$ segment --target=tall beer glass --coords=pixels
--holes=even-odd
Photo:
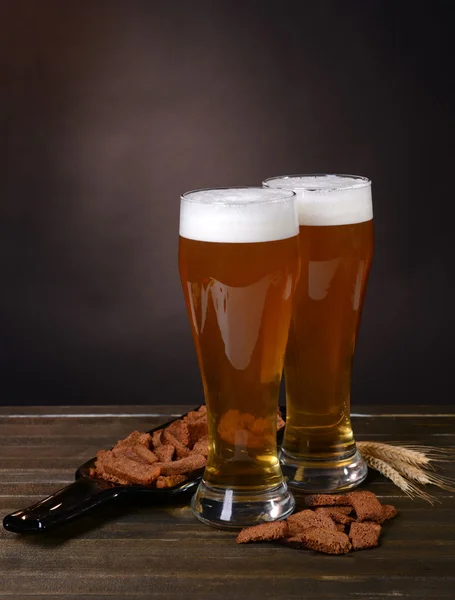
[[[263,184],[269,189],[291,189],[296,191],[300,228],[301,273],[295,297],[284,370],[285,376],[287,415],[285,434],[280,458],[290,486],[301,490],[322,492],[349,489],[359,484],[366,477],[367,468],[356,448],[350,417],[351,370],[367,281],[373,254],[373,219],[371,182],[363,177],[344,175],[315,175],[311,176],[286,176],[267,179]]]
[[[294,500],[285,483],[277,454],[276,427],[279,390],[299,263],[298,246],[298,221],[294,193],[286,190],[269,190],[258,187],[202,190],[185,193],[181,198],[180,219],[179,270],[202,378],[208,416],[209,438],[209,454],[204,476],[192,501],[192,511],[202,522],[224,528],[238,528],[269,520],[283,519],[293,511]]]

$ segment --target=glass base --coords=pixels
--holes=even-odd
[[[311,493],[331,493],[349,490],[359,485],[367,477],[368,467],[356,448],[349,456],[336,461],[332,460],[300,460],[290,455],[281,448],[280,457],[282,471],[286,478],[289,486],[292,490]]]
[[[203,480],[199,485],[197,490],[191,501],[192,513],[203,523],[222,529],[239,529],[255,525],[267,521],[283,520],[293,512],[295,505],[295,501],[285,482],[267,491],[253,491],[243,492],[235,490],[211,487]]]

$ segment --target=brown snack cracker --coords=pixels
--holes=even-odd
[[[158,458],[153,452],[143,445],[137,444],[132,449],[133,453],[137,455],[142,461],[148,464],[152,464],[158,462]]]
[[[147,433],[142,433],[138,431],[134,431],[125,438],[118,441],[115,447],[119,448],[124,447],[133,447],[139,444],[148,448],[149,448],[152,440],[152,436]]]
[[[133,431],[125,438],[118,441],[112,450],[101,450],[97,455],[94,468],[90,470],[90,476],[101,478],[111,482],[123,485],[129,485],[133,483],[141,485],[155,485],[159,488],[172,487],[188,479],[185,474],[200,469],[205,466],[208,453],[208,442],[206,408],[203,406],[183,417],[174,421],[168,426],[150,434]]]
[[[300,511],[287,518],[288,533],[282,537],[282,531],[277,538],[280,544],[293,548],[308,549],[329,554],[346,554],[351,550],[361,550],[378,546],[381,532],[381,526],[377,521],[367,519],[366,515],[370,514],[383,520],[394,517],[397,513],[395,507],[388,505],[381,506],[375,494],[365,491],[358,491],[343,495],[327,495],[317,494],[306,498],[317,508]],[[239,542],[265,541],[272,538],[260,535],[260,531],[255,535],[255,528],[249,528],[253,531],[249,536],[247,531]],[[345,502],[350,501],[352,506],[337,506],[338,502]],[[354,508],[358,521],[348,515]],[[345,531],[349,526],[349,536]],[[318,506],[323,502],[327,506]]]
[[[201,454],[207,458],[208,456],[208,442],[209,444],[208,434],[197,441],[194,445],[192,451],[191,449],[191,454]]]
[[[357,521],[379,521],[382,517],[383,513],[382,506],[374,493],[367,491],[355,491],[357,492],[352,492],[347,495],[350,504],[352,505],[357,516]]]
[[[339,513],[345,514],[346,515],[350,515],[353,511],[353,507],[351,506],[336,506],[334,507],[327,507],[331,510],[335,510]]]
[[[95,474],[91,476],[102,478],[105,481],[119,485],[131,485],[131,482],[125,479],[120,478],[110,474],[104,471],[104,470],[101,466],[100,469],[95,469]]]
[[[381,523],[382,523],[389,519],[391,519],[397,516],[398,512],[396,508],[392,505],[382,505],[382,515],[381,519],[376,522]]]
[[[174,457],[175,447],[170,444],[165,444],[155,448],[154,452],[158,458],[160,462],[166,463],[172,461],[173,455]]]
[[[198,410],[188,412],[182,419],[184,421],[188,423],[198,420],[202,418],[207,418],[207,414],[206,407],[205,405],[202,405]]]
[[[163,430],[161,429],[154,432],[153,431],[152,437],[152,441],[151,445],[152,449],[155,449],[162,445],[162,439],[161,441]]]
[[[186,447],[190,445],[191,439],[189,428],[188,424],[182,420],[178,419],[172,423],[167,427],[165,431],[172,434],[182,445]]]
[[[262,417],[258,417],[249,413],[243,413],[236,409],[228,409],[221,417],[219,421],[217,430],[220,437],[229,444],[251,448],[257,448],[262,446],[267,439],[271,442],[276,440],[276,425],[271,423],[269,419]]]
[[[126,457],[137,462],[143,462],[139,455],[134,452],[133,447],[129,446],[124,446],[117,444],[112,450],[113,455],[117,458]]]
[[[306,549],[302,541],[301,534],[295,534],[297,535],[287,536],[278,540],[280,544],[285,545],[285,546],[297,549]]]
[[[194,454],[183,458],[179,460],[173,461],[166,463],[155,463],[161,470],[161,475],[171,475],[187,473],[197,470],[205,466],[207,462],[205,456]]]
[[[109,482],[121,485],[130,485],[130,482],[128,480],[113,476],[105,472],[102,461],[108,451],[102,450],[97,453],[97,459],[95,464],[95,468],[91,468],[89,472],[91,477],[97,477]]]
[[[381,531],[381,527],[378,523],[365,521],[366,522],[353,522],[350,527],[349,536],[354,550],[373,548],[378,546],[379,538]]]
[[[169,444],[175,447],[175,454],[178,459],[188,456],[190,452],[189,448],[181,443],[173,434],[173,433],[165,429],[162,435],[162,442]]]
[[[236,538],[237,544],[254,542],[278,540],[288,535],[288,524],[284,521],[277,521],[268,523],[262,523],[258,525],[242,529]]]
[[[352,548],[350,540],[346,534],[335,530],[324,528],[314,528],[306,531],[299,535],[303,546],[312,550],[329,554],[347,554]]]
[[[115,457],[111,451],[102,451],[97,454],[97,472],[103,472],[122,480],[125,480],[131,483],[136,483],[142,485],[151,485],[157,478],[160,474],[160,470],[157,466],[136,462],[126,457]]]
[[[289,536],[294,536],[299,534],[308,529],[311,529],[315,527],[321,527],[329,529],[336,530],[335,524],[331,517],[325,513],[320,513],[308,509],[290,515],[287,520],[289,527]]]
[[[183,421],[189,424],[200,419],[204,418],[204,415],[201,415],[201,413],[197,411],[190,411],[183,417]]]
[[[208,428],[207,419],[203,417],[188,423],[187,427],[188,427],[189,434],[191,446],[198,442],[202,437],[207,436],[208,432]]]
[[[173,487],[182,483],[188,480],[188,476],[181,474],[165,476],[159,476],[156,481],[156,486],[158,489],[169,488]]]
[[[345,525],[350,523],[356,519],[353,518],[343,512],[339,511],[336,507],[319,507],[314,511],[318,514],[326,514],[336,523]]]
[[[350,506],[351,504],[349,500],[347,495],[321,494],[314,494],[305,496],[304,501],[307,506],[312,507],[337,506]]]
[[[96,459],[97,461],[95,465],[95,467],[103,463],[101,461],[108,460],[113,451],[108,450],[99,450],[96,455]]]

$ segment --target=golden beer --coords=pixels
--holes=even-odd
[[[276,426],[278,397],[299,263],[298,246],[298,227],[294,196],[260,188],[235,188],[231,190],[211,190],[190,193],[182,197],[179,251],[179,270],[203,383],[209,426],[209,456],[203,480],[193,501],[193,512],[202,520],[219,526],[239,527],[266,519],[283,518],[286,511],[292,510],[293,503],[284,482],[277,453]],[[266,515],[274,503],[283,503],[283,510]],[[226,513],[225,504],[228,496],[231,508]],[[276,497],[271,501],[270,490]]]
[[[346,489],[358,484],[366,475],[366,467],[356,450],[350,416],[351,373],[356,341],[373,252],[373,226],[370,182],[363,178],[343,176],[293,177],[271,180],[266,184],[289,186],[296,190],[299,205],[301,273],[295,296],[284,369],[286,389],[287,418],[281,458],[291,477],[290,484],[311,491],[324,491]]]

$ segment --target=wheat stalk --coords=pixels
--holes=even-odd
[[[359,450],[387,461],[400,460],[409,464],[420,467],[433,468],[432,462],[450,462],[455,460],[455,448],[439,448],[432,446],[405,444],[401,443],[396,445],[377,442],[370,442],[362,441],[357,443]]]
[[[455,491],[455,481],[435,472],[434,462],[445,462],[455,459],[454,449],[442,449],[430,446],[409,445],[405,444],[394,445],[377,442],[358,442],[357,446],[367,464],[388,478],[411,497],[418,496],[432,503],[436,499],[418,486],[433,485],[449,491]]]
[[[368,466],[376,470],[392,481],[392,482],[411,498],[417,496],[427,501],[432,504],[436,501],[435,497],[429,494],[401,475],[398,471],[385,461],[367,454],[362,454],[363,457]]]
[[[421,451],[403,446],[395,446],[378,442],[357,442],[357,447],[361,453],[376,457],[389,463],[392,463],[398,460],[414,466],[428,465],[431,459],[423,452]]]
[[[455,482],[449,478],[433,472],[429,472],[401,461],[396,461],[394,464],[394,468],[400,472],[405,477],[415,481],[423,485],[435,485],[448,491],[455,492]]]

